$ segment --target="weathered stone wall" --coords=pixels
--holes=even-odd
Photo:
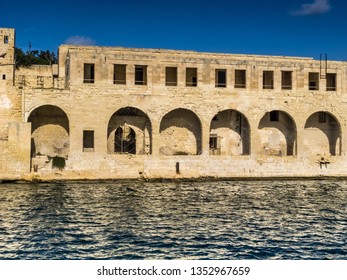
[[[14,72],[14,55],[15,33],[14,29],[8,28],[1,28],[0,31],[0,139],[4,140],[8,138],[8,123],[12,121],[21,121],[22,106],[22,102],[21,93],[13,87],[14,81],[13,82]]]
[[[21,123],[24,112],[22,106],[23,105],[22,92],[14,87],[14,57],[15,35],[14,29],[8,28],[1,28],[0,31],[0,179],[6,179],[21,178],[30,171],[30,136],[31,138],[30,123]]]
[[[238,176],[283,176],[331,174],[341,172],[342,165],[332,170],[331,166],[336,164],[331,157],[331,143],[336,137],[343,141],[343,137],[328,136],[324,131],[333,130],[333,135],[343,135],[345,128],[344,100],[345,82],[345,64],[338,62],[329,62],[329,71],[336,73],[337,85],[335,92],[325,91],[323,79],[317,91],[308,91],[308,72],[319,71],[319,62],[305,58],[244,56],[204,54],[189,52],[73,47],[63,46],[59,51],[69,53],[61,57],[69,57],[69,78],[68,89],[57,91],[59,98],[53,98],[53,92],[43,92],[38,96],[35,90],[27,91],[26,107],[30,108],[53,103],[66,113],[71,124],[68,164],[64,174],[77,172],[81,177],[136,177],[140,176],[157,177]],[[143,143],[144,120],[136,122],[136,117],[127,116],[115,117],[115,112],[124,107],[139,108],[148,118],[147,123],[151,123],[151,155],[114,154],[114,129],[128,123],[136,133],[138,143]],[[309,126],[311,114],[322,111],[331,113],[341,125],[339,130],[332,128],[329,120],[324,130],[315,119],[317,133],[311,136]],[[113,85],[113,64],[127,64],[126,85]],[[82,130],[95,130],[95,146],[93,152],[82,152]],[[221,155],[209,155],[209,133],[221,136]],[[165,87],[165,70],[166,66],[177,67],[177,87]],[[83,63],[95,64],[95,78],[94,83],[83,84]],[[146,85],[135,85],[135,65],[147,65],[147,78]],[[246,69],[246,89],[235,88],[233,79],[235,69]],[[226,88],[215,88],[215,69],[226,69],[228,74]],[[197,87],[186,86],[185,72],[187,67],[197,69]],[[281,90],[281,71],[292,71],[292,90]],[[262,74],[264,70],[274,72],[274,89],[263,89],[263,81]],[[67,70],[60,64],[67,65],[65,61],[60,61],[59,78],[64,79]],[[270,121],[270,111],[278,111],[279,120]],[[236,112],[244,118],[243,122],[248,124],[240,128],[236,116]],[[331,163],[321,166],[320,162],[321,156],[326,157]],[[341,141],[341,149],[336,152],[342,159],[345,155]],[[313,146],[314,151],[309,154],[307,146]],[[243,152],[243,145],[248,145],[247,154]],[[220,120],[218,124],[212,119],[217,115]],[[27,109],[26,116],[30,115],[31,111]],[[179,162],[179,173],[175,167]]]
[[[33,65],[29,67],[22,67],[16,70],[15,80],[15,84],[16,84],[18,88],[32,88],[45,89],[54,87],[54,81],[55,77],[53,75],[53,67],[50,65]]]
[[[347,63],[328,61],[327,72],[335,74],[335,87],[329,86],[323,74],[318,81],[317,90],[310,89],[309,73],[320,73],[320,62],[309,58],[258,56],[202,53],[183,51],[67,46],[59,47],[59,66],[20,69],[17,75],[25,77],[25,85],[20,86],[20,79],[16,79],[15,85],[6,90],[6,97],[17,96],[13,103],[21,109],[15,118],[32,123],[30,140],[25,145],[30,148],[32,157],[31,172],[27,176],[39,176],[45,178],[130,178],[147,177],[151,178],[166,177],[175,178],[209,176],[223,177],[274,176],[316,176],[325,175],[338,176],[347,175],[347,168],[345,164],[347,143],[346,76]],[[126,65],[125,84],[114,84],[114,64]],[[177,68],[177,85],[166,85],[166,67]],[[66,165],[63,170],[52,169],[51,157],[55,156],[65,157]],[[246,70],[244,89],[235,83],[235,70]],[[115,144],[119,139],[126,142],[134,138],[134,150],[116,148]],[[226,85],[216,86],[216,69],[226,71]],[[291,88],[282,89],[282,71],[291,72]],[[85,83],[84,64],[93,65],[94,72]],[[215,147],[219,152],[211,152],[210,134],[218,136],[218,142]],[[91,131],[94,138],[84,148],[84,131]],[[196,68],[196,82],[187,83],[193,80],[194,70],[186,78],[187,68]],[[140,82],[135,70],[141,67],[145,69]],[[38,85],[39,77],[44,77],[43,87]],[[265,79],[263,71],[272,71]]]
[[[24,123],[12,122],[8,124],[8,139],[0,141],[0,161],[1,179],[12,179],[14,178],[19,179],[24,177],[30,170],[30,123]]]

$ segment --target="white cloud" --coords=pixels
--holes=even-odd
[[[302,4],[300,8],[297,10],[292,12],[292,15],[297,16],[315,15],[319,14],[323,14],[328,12],[331,10],[331,6],[329,2],[329,0],[314,0],[314,3],[310,4]]]
[[[84,36],[71,36],[65,40],[65,44],[76,45],[95,45],[95,41],[91,38]]]

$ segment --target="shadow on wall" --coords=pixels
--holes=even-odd
[[[304,140],[305,150],[308,155],[333,155],[331,156],[341,155],[341,128],[340,124],[336,118],[330,113],[321,111],[313,114],[308,118],[305,125],[304,134]]]
[[[211,121],[210,126],[210,154],[215,155],[250,155],[250,128],[249,123],[247,119],[244,115],[239,112],[235,110],[224,110],[215,115]]]
[[[136,154],[151,154],[152,150],[152,138],[151,123],[147,115],[139,109],[132,107],[124,107],[115,112],[111,117],[108,124],[108,139],[107,143],[108,153],[114,153],[121,154],[125,153]]]
[[[58,156],[66,158],[68,157],[69,149],[69,121],[67,116],[63,110],[58,107],[50,105],[45,105],[35,109],[30,115],[27,122],[31,122],[32,126],[31,135],[31,156],[34,157],[37,155],[43,155],[51,157]]]
[[[261,146],[265,155],[280,156],[292,156],[296,154],[296,145],[297,137],[296,126],[293,120],[286,112],[274,110],[266,113],[260,121],[259,126],[258,126],[261,144]]]
[[[196,155],[201,154],[201,140],[202,136],[201,127],[201,123],[199,119],[194,112],[189,110],[180,108],[181,109],[176,109],[166,114],[161,121],[160,126],[160,133],[162,146],[160,148],[160,154],[165,155]]]

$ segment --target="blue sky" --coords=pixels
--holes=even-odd
[[[347,60],[347,0],[220,0],[206,1],[186,0],[160,1],[150,0],[114,1],[108,0],[86,1],[43,1],[27,1],[19,4],[15,1],[7,1],[1,4],[2,15],[0,19],[0,26],[16,28],[16,45],[26,51],[30,42],[33,49],[57,51],[58,46],[65,43],[75,43],[108,46],[173,49],[231,53],[300,56],[319,58],[320,53],[327,53],[330,60]]]

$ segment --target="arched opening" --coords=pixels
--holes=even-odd
[[[114,152],[119,153],[125,153],[136,154],[136,135],[134,130],[128,126],[124,126],[122,129],[122,127],[118,127],[115,132],[115,141]]]
[[[49,158],[59,157],[67,159],[69,152],[69,121],[65,112],[57,106],[49,105],[44,105],[33,110],[28,119],[28,122],[31,122],[31,158],[37,158],[33,163],[38,168],[43,168],[47,163]]]
[[[285,112],[277,110],[275,110],[266,113],[260,121],[258,128],[259,129],[260,143],[263,155],[276,156],[291,156],[296,155],[296,146],[297,138],[296,125],[291,116]]]
[[[210,126],[210,138],[209,145],[210,155],[250,155],[250,128],[249,123],[247,119],[244,115],[239,112],[235,110],[224,110],[215,115],[211,121]]]
[[[199,119],[195,113],[189,110],[180,108],[171,111],[164,116],[161,121],[160,126],[161,145],[160,150],[160,154],[165,155],[196,155],[201,154],[201,142],[202,136],[201,127],[201,123]]]
[[[332,156],[341,155],[341,127],[339,122],[333,115],[328,112],[321,111],[313,114],[308,118],[305,124],[304,133],[304,146],[306,154],[309,155],[327,156],[330,155]]]
[[[133,107],[124,107],[115,112],[110,119],[108,125],[108,153],[119,153],[142,154],[151,154],[152,149],[151,144],[151,123],[148,117],[145,113],[138,109]]]

